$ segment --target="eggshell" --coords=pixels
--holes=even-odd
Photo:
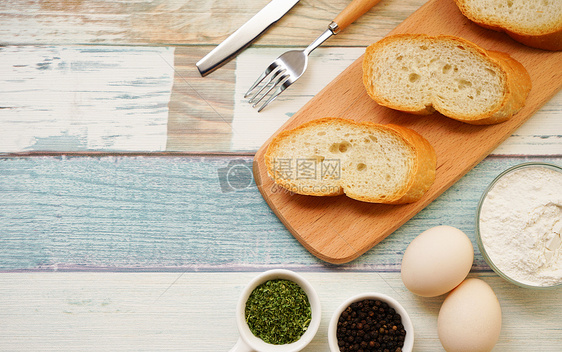
[[[447,293],[461,283],[467,276],[472,266],[474,255],[473,247],[469,238],[460,230],[450,226],[438,226],[427,230],[416,237],[408,246],[403,256],[401,267],[401,274],[404,285],[415,294],[426,297],[433,297]]]
[[[491,351],[498,340],[501,328],[501,308],[497,298],[490,286],[480,279],[467,279],[451,292],[446,298],[443,303],[438,316],[438,333],[440,341],[447,352],[480,352]]]

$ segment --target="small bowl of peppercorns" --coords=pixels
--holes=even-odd
[[[414,340],[414,331],[412,323],[407,313],[400,303],[391,297],[380,293],[363,293],[350,298],[341,304],[332,317],[330,322],[328,335],[330,350],[336,352],[361,351],[365,352],[370,351],[407,352],[412,351]]]

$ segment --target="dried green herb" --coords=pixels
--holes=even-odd
[[[311,308],[306,294],[302,288],[297,284],[291,281],[282,279],[276,279],[267,281],[256,288],[250,295],[246,303],[245,312],[246,321],[252,333],[257,337],[268,343],[278,345],[291,343],[297,341],[302,336],[309,326],[311,319]]]

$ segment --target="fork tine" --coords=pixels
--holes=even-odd
[[[278,88],[262,106],[258,109],[258,113],[262,111],[268,104],[274,100],[288,87],[293,83],[285,84],[289,79],[291,75],[287,75],[281,84]],[[257,104],[256,102],[253,107]]]
[[[251,105],[255,100],[265,88],[267,88],[272,82],[273,81],[278,78],[279,75],[284,73],[284,71],[280,66],[276,66],[275,69],[268,74],[269,79],[263,85],[248,101]],[[273,86],[275,86],[276,82],[273,82]]]
[[[261,83],[268,73],[266,69],[252,85],[245,94],[243,98],[247,98],[251,93],[253,89]]]
[[[258,78],[252,85],[245,94],[243,98],[247,98],[256,87],[269,75],[280,68],[279,67],[276,63],[277,62],[273,62],[266,68]]]
[[[261,95],[257,101],[253,102],[253,103],[252,107],[256,107],[267,95],[281,83],[282,83],[288,79],[288,74],[283,73],[286,71],[280,71],[280,73],[277,78],[271,85],[267,91]]]

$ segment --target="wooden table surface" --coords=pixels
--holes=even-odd
[[[562,290],[532,291],[507,283],[488,268],[475,244],[474,213],[482,191],[497,174],[513,165],[528,161],[548,161],[562,166],[562,92],[558,94],[495,151],[435,201],[381,243],[351,263],[338,266],[323,262],[308,253],[290,234],[271,211],[248,176],[254,154],[268,136],[364,51],[365,46],[379,39],[419,8],[426,0],[384,0],[346,30],[314,52],[306,75],[259,115],[249,107],[241,95],[270,61],[289,48],[303,48],[319,35],[349,0],[301,1],[285,17],[233,61],[203,79],[194,64],[266,4],[267,0],[252,1],[176,0],[7,0],[0,2],[0,272],[0,351],[227,351],[238,338],[234,315],[238,297],[247,282],[266,269],[285,268],[300,272],[315,286],[321,298],[323,318],[318,334],[305,351],[327,351],[327,325],[334,310],[345,299],[360,292],[375,291],[391,295],[404,305],[415,325],[415,351],[442,351],[436,330],[438,310],[445,297],[421,298],[409,293],[400,280],[400,261],[409,242],[424,230],[442,223],[460,228],[472,239],[476,258],[469,276],[483,279],[495,290],[503,310],[502,334],[494,351],[560,351],[562,340]],[[230,173],[235,168],[246,172]]]

